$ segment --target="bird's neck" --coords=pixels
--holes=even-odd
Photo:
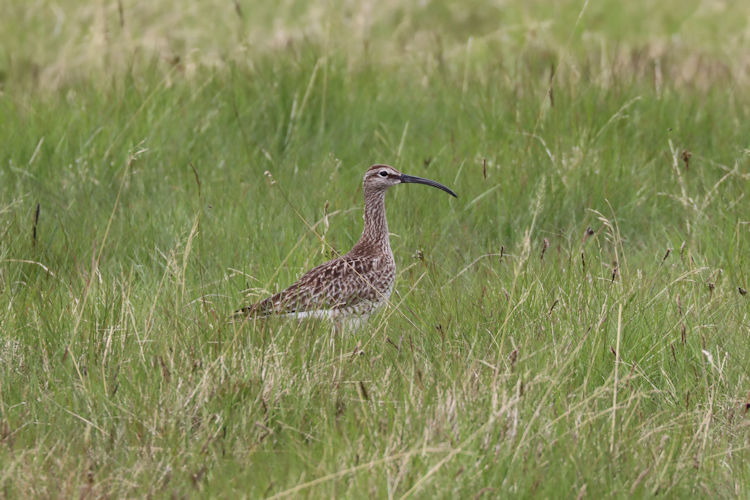
[[[365,200],[364,217],[364,228],[359,241],[352,250],[352,253],[365,253],[380,252],[391,255],[391,250],[389,240],[389,231],[386,217],[385,200],[385,189],[381,190],[365,191],[364,196]]]

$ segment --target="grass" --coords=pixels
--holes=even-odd
[[[526,497],[746,497],[750,488],[750,297],[750,222],[747,209],[750,178],[747,8],[718,2],[556,2],[518,2],[499,8],[484,2],[428,2],[423,5],[285,2],[274,8],[241,2],[123,3],[13,8],[0,52],[0,330],[0,490],[5,497],[97,496]],[[361,230],[361,179],[366,166],[376,161],[443,182],[460,194],[457,200],[420,186],[395,187],[388,196],[389,220],[399,273],[392,303],[355,335],[336,335],[325,322],[227,323],[231,310],[290,284],[303,271],[354,244]]]

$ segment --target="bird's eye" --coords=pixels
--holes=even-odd
[[[379,174],[382,177],[387,177],[388,175],[387,171],[380,171]]]

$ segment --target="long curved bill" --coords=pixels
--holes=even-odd
[[[403,174],[399,177],[402,183],[416,183],[423,184],[437,188],[442,190],[457,198],[457,194],[444,185],[432,180],[424,178]]]

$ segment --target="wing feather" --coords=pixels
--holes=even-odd
[[[237,311],[238,315],[255,316],[267,316],[275,314],[285,314],[326,309],[341,309],[354,306],[361,300],[377,300],[382,292],[379,288],[379,260],[365,257],[351,257],[346,255],[315,267],[286,289],[261,301]]]

